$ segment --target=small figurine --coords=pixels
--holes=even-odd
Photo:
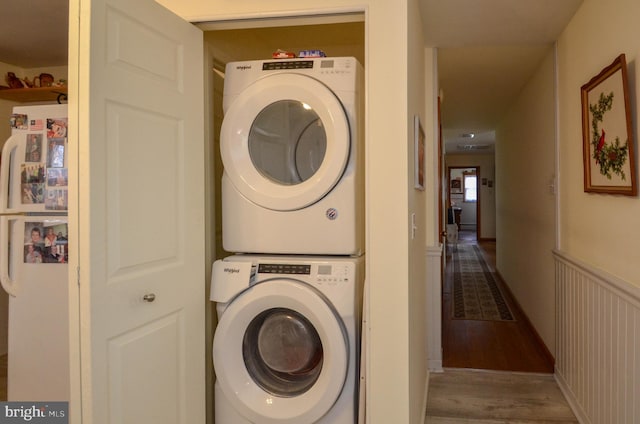
[[[8,72],[6,77],[6,81],[9,86],[9,88],[23,88],[24,86],[21,80],[17,77],[16,76],[14,72]]]

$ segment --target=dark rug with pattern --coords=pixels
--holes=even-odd
[[[473,244],[458,244],[453,251],[454,272],[453,277],[453,319],[482,320],[515,321],[514,317],[501,292],[496,282],[494,274],[489,269],[477,245]]]

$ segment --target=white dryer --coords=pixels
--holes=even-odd
[[[217,424],[313,424],[353,424],[357,422],[358,404],[359,356],[364,257],[288,257],[237,255],[214,263],[211,287],[211,300],[216,302],[219,321],[214,335],[213,360],[216,374],[215,393],[215,420]]]
[[[226,251],[250,253],[350,255],[356,256],[364,252],[364,210],[362,96],[362,67],[354,57],[247,61],[230,63],[226,66],[223,107],[225,113],[221,130],[221,154],[224,167],[222,186],[223,245]]]

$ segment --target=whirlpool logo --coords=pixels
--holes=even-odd
[[[53,424],[68,424],[68,402],[0,402],[0,424],[8,423],[30,423]]]
[[[238,273],[240,272],[240,269],[236,268],[231,268],[227,267],[223,269],[223,272],[231,274]]]
[[[239,65],[235,67],[237,68],[235,69],[240,70],[248,70],[252,68],[250,65]]]

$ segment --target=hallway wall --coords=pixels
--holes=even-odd
[[[567,287],[568,296],[559,296],[558,313],[568,325],[560,325],[558,340],[558,357],[563,359],[555,366],[563,388],[586,422],[638,422],[637,389],[640,385],[640,367],[637,362],[630,366],[627,360],[637,358],[640,345],[640,265],[637,243],[640,227],[640,200],[636,197],[587,193],[583,189],[582,133],[580,88],[623,52],[626,56],[634,134],[637,149],[637,123],[640,117],[638,105],[640,72],[638,61],[640,57],[640,27],[636,24],[640,12],[640,3],[636,0],[585,0],[557,42],[558,74],[560,209],[559,223],[558,288]],[[565,273],[562,258],[570,258],[580,272]],[[630,394],[629,387],[637,391]]]
[[[640,116],[640,110],[637,106],[640,69],[638,62],[640,55],[640,28],[637,24],[637,18],[640,14],[640,3],[636,0],[613,0],[605,2],[594,0],[586,0],[558,40],[560,139],[560,199],[561,203],[560,224],[560,248],[581,260],[610,273],[636,286],[640,286],[640,265],[637,242],[640,225],[640,202],[637,197],[584,193],[583,188],[583,171],[580,88],[622,53],[626,54],[630,84],[633,121],[637,123]],[[636,149],[638,143],[636,126]]]
[[[496,177],[497,269],[509,287],[524,311],[551,352],[555,350],[554,267],[551,251],[555,246],[555,197],[551,189],[555,172],[555,110],[554,87],[554,52],[551,46],[535,74],[526,85],[496,131]]]

